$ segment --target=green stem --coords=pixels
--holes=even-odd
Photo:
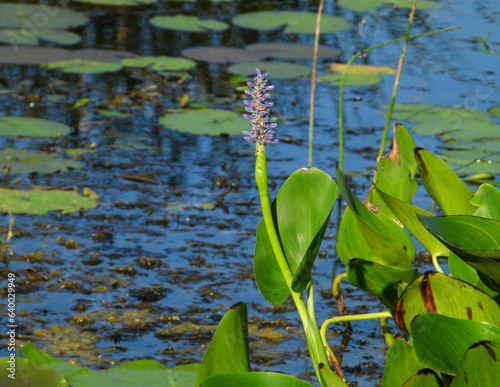
[[[348,273],[344,272],[336,276],[333,282],[332,283],[332,292],[335,298],[336,297],[337,298],[339,296],[340,292],[340,284],[342,280],[347,278],[347,274]]]
[[[349,321],[356,321],[372,319],[383,318],[392,318],[392,316],[388,311],[382,312],[373,313],[358,315],[336,316],[328,319],[324,321],[320,329],[321,340],[322,339],[325,346],[328,346],[326,338],[326,333],[329,325],[333,323]]]
[[[386,141],[394,107],[398,89],[403,66],[407,48],[409,38],[414,16],[418,0],[413,0],[411,11],[410,11],[408,23],[402,50],[399,60],[394,83],[391,100],[382,138],[378,155],[378,157],[382,157],[384,153]]]
[[[392,332],[389,325],[388,324],[388,318],[386,317],[384,317],[380,319],[380,322],[384,336],[389,347],[391,347],[394,341],[394,336],[393,338]]]
[[[310,169],[312,167],[313,153],[313,138],[314,120],[315,98],[316,79],[317,69],[317,63],[319,44],[321,18],[324,5],[324,0],[320,0],[317,16],[315,31],[315,39],[313,53],[313,62],[311,80],[310,112],[309,117],[309,154],[308,165]]]
[[[434,254],[432,254],[432,262],[437,271],[441,273],[445,273],[444,272],[440,266],[438,260],[437,256]]]
[[[291,286],[293,275],[284,255],[275,227],[271,211],[268,187],[267,166],[265,146],[258,143],[256,145],[256,158],[255,177],[261,201],[261,205],[265,224],[269,239],[272,246],[275,257],[291,294],[300,317],[304,328],[311,358],[318,380],[321,380],[318,367],[320,363],[330,364],[319,332],[318,326],[311,318],[301,294],[293,291]]]
[[[339,166],[343,171],[343,94],[345,82],[347,75],[348,70],[350,66],[354,60],[372,50],[382,47],[405,40],[405,38],[400,38],[393,40],[379,44],[363,50],[355,54],[347,63],[342,76],[340,85],[339,102],[339,146],[340,150],[339,157]],[[461,26],[453,27],[419,34],[408,37],[408,40],[430,35],[446,32],[462,28]]]
[[[317,325],[315,313],[314,296],[314,288],[312,280],[308,283],[307,290],[307,307],[308,313],[312,322]]]

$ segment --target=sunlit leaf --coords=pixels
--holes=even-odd
[[[500,325],[500,306],[489,296],[472,285],[441,273],[433,272],[426,272],[413,280],[406,288],[398,301],[395,316],[395,320],[399,328],[409,332],[411,322],[417,315],[431,313],[435,313],[461,319],[480,321],[485,321],[495,325]]]
[[[386,366],[385,368],[382,382],[384,386],[401,386],[416,372],[424,367],[415,354],[413,348],[401,337],[395,339],[389,350],[386,361]]]
[[[186,70],[192,68],[197,64],[195,62],[189,59],[175,57],[161,56],[155,57],[149,56],[147,57],[139,57],[127,58],[121,61],[121,64],[127,67],[150,67],[154,70],[163,71],[167,71]]]
[[[292,11],[264,11],[260,12],[244,13],[233,17],[232,22],[237,26],[250,29],[266,31],[280,28],[284,28],[284,33],[306,33],[313,34],[315,31],[317,14],[316,13]],[[321,20],[321,33],[326,34],[345,30],[351,28],[352,24],[342,17],[335,16],[324,14]]]
[[[424,225],[428,229],[445,245],[458,256],[477,270],[480,277],[489,288],[497,292],[500,291],[500,221],[465,215],[461,216],[434,217],[418,216]]]
[[[214,136],[222,134],[235,135],[241,135],[243,130],[250,130],[250,122],[242,117],[242,115],[235,112],[217,109],[203,109],[199,110],[186,110],[182,112],[165,115],[160,121],[163,125],[171,129],[200,135],[204,134]]]
[[[445,385],[436,373],[435,371],[429,368],[425,368],[418,371],[405,382],[404,385],[406,387],[445,387]]]
[[[500,191],[491,185],[489,184],[481,184],[480,186],[473,195],[470,199],[470,202],[479,208],[472,214],[476,216],[495,220],[500,221]]]
[[[68,383],[63,376],[58,373],[48,366],[36,362],[31,360],[19,357],[14,358],[15,365],[11,367],[15,370],[13,373],[8,369],[13,365],[7,361],[13,358],[3,357],[5,358],[0,358],[0,380],[2,380],[5,386],[14,387],[36,386],[41,387],[69,387]],[[9,378],[10,374],[14,374],[14,378]]]
[[[312,385],[306,382],[288,375],[269,372],[252,372],[250,373],[228,373],[211,376],[203,380],[203,387],[260,387],[264,386],[283,387],[313,387]]]
[[[35,137],[54,137],[67,134],[70,132],[70,128],[66,125],[56,122],[43,119],[27,117],[14,117],[0,116],[0,136],[12,136]]]
[[[473,193],[445,163],[437,156],[431,152],[421,148],[416,148],[415,153],[422,181],[427,191],[432,198],[439,206],[446,215],[463,214],[471,214],[476,210],[476,206],[470,203],[469,200]]]
[[[220,322],[212,340],[203,357],[197,376],[195,384],[196,387],[205,386],[204,379],[210,376],[218,374],[250,372],[248,338],[247,309],[246,304],[239,303],[232,306]]]
[[[494,324],[483,322],[449,317],[445,315],[434,313],[428,313],[418,317],[412,322],[411,329],[413,340],[413,347],[417,356],[420,361],[435,370],[450,374],[456,374],[463,358],[469,348],[475,343],[482,340],[490,340],[496,343],[500,343],[500,328]]]
[[[123,66],[118,63],[103,62],[75,59],[71,60],[47,63],[47,64],[43,66],[50,70],[56,69],[66,73],[85,74],[96,74],[108,72],[112,72],[119,71]]]
[[[57,171],[66,171],[69,169],[79,169],[83,167],[83,163],[71,160],[59,158],[57,154],[44,152],[34,152],[21,149],[5,148],[7,149],[0,150],[0,165],[8,165],[12,168],[11,173],[15,174],[40,173],[51,173]]]
[[[81,209],[90,209],[96,207],[97,203],[93,199],[79,195],[76,191],[43,190],[41,189],[23,190],[19,190],[0,188],[0,193],[1,211],[5,211],[9,210],[13,213],[22,214],[26,213],[33,214],[43,214],[50,211],[63,211],[63,213],[69,213],[78,211]]]
[[[484,340],[475,343],[467,350],[456,372],[456,374],[450,387],[494,386],[500,379],[500,344],[490,341]]]

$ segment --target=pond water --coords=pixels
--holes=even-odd
[[[228,64],[199,62],[182,76],[146,68],[130,68],[99,74],[69,74],[35,65],[0,63],[0,90],[1,115],[41,118],[70,125],[71,132],[59,138],[0,137],[0,147],[52,152],[81,162],[83,168],[57,173],[11,174],[9,187],[47,186],[87,188],[99,194],[97,208],[69,214],[15,215],[14,236],[11,246],[15,254],[7,269],[2,263],[2,276],[13,270],[18,278],[18,322],[21,334],[32,337],[36,346],[58,358],[97,368],[142,358],[154,359],[168,366],[199,362],[221,317],[232,304],[245,301],[249,308],[251,362],[254,370],[270,370],[293,374],[313,382],[314,375],[297,312],[289,302],[277,308],[264,302],[253,280],[252,262],[256,227],[261,218],[257,190],[253,180],[254,148],[240,136],[191,134],[166,127],[158,121],[170,110],[196,104],[232,111],[241,110],[243,94],[232,82]],[[230,19],[241,13],[274,10],[316,11],[318,2],[280,1],[179,2],[161,1],[145,5],[115,7],[64,1],[45,3],[85,13],[89,22],[71,30],[81,36],[81,41],[65,49],[117,50],[115,61],[129,55],[178,57],[184,49],[198,46],[239,47],[257,43],[314,43],[313,34],[287,33],[281,28],[265,31],[237,27]],[[411,34],[458,26],[463,29],[413,40],[409,45],[397,100],[402,103],[425,103],[487,110],[499,104],[500,96],[500,9],[498,1],[439,1],[441,7],[417,10]],[[378,84],[345,88],[344,120],[346,132],[345,170],[353,173],[355,192],[361,197],[367,193],[385,120],[378,107],[389,104],[394,76],[384,75]],[[283,79],[269,75],[275,87],[273,116],[280,119],[276,138],[285,140],[267,149],[272,196],[292,172],[307,165],[307,150],[310,77]],[[345,62],[358,50],[405,35],[409,9],[382,6],[365,12],[348,10],[329,0],[325,1],[325,15],[341,16],[354,25],[350,29],[322,35],[320,44],[340,50],[340,57],[318,60],[319,75],[326,75],[329,62]],[[347,334],[341,325],[330,329],[329,342],[342,358],[347,378],[363,386],[375,385],[381,380],[387,349],[377,321],[353,323],[353,331]],[[338,156],[338,87],[329,81],[317,84],[313,165],[334,176]],[[335,237],[341,209],[336,207],[314,271],[318,322],[337,313],[330,286],[333,274],[345,271],[335,253]],[[229,28],[220,31],[188,32],[160,29],[148,21],[158,15],[193,15],[225,22]],[[348,313],[368,313],[384,310],[377,298],[343,284]],[[402,43],[377,49],[355,63],[397,68]],[[438,153],[448,139],[414,134],[417,145]],[[425,209],[431,209],[431,199],[420,189],[413,203]],[[274,59],[311,66],[312,59]],[[1,227],[4,240],[7,232],[8,216],[3,213]],[[68,149],[90,149],[94,151],[68,156]],[[111,116],[98,110],[109,110],[133,116]],[[61,47],[55,43],[41,41],[41,47]],[[477,39],[488,35],[487,50]],[[419,269],[431,268],[422,257]],[[403,121],[410,130],[415,123]]]

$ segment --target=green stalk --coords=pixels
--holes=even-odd
[[[317,68],[317,63],[321,22],[321,18],[324,5],[324,0],[320,0],[320,3],[318,9],[316,25],[315,30],[315,38],[313,56],[313,62],[311,80],[310,112],[309,117],[309,156],[308,165],[310,169],[312,167],[313,153],[313,139],[314,119],[315,97],[316,80]]]
[[[378,157],[382,157],[384,153],[386,141],[394,107],[398,89],[403,66],[406,53],[407,47],[416,7],[418,0],[413,0],[411,11],[410,11],[408,23],[402,50],[399,60],[394,83],[393,88],[391,100],[382,138],[378,155]]]
[[[438,260],[437,256],[434,254],[432,254],[432,262],[437,271],[441,273],[445,273],[444,272],[440,266]]]
[[[335,298],[337,298],[340,294],[340,284],[342,280],[347,278],[347,274],[348,273],[344,272],[336,276],[332,284],[332,292]]]
[[[336,316],[328,319],[324,321],[320,329],[321,340],[322,339],[325,346],[328,346],[326,338],[326,333],[329,325],[333,323],[349,321],[358,321],[371,319],[384,318],[390,318],[394,317],[387,311],[385,312],[381,312],[365,314],[358,315]]]
[[[318,326],[310,316],[301,294],[293,291],[291,287],[293,275],[284,255],[274,224],[270,204],[268,187],[267,166],[265,145],[256,143],[256,158],[255,177],[260,197],[263,217],[270,242],[277,261],[293,299],[303,325],[311,358],[317,376],[321,383],[319,368],[319,363],[330,364],[319,332]]]
[[[339,165],[342,170],[344,170],[343,167],[343,94],[345,82],[347,75],[348,70],[350,66],[354,60],[372,50],[382,47],[405,40],[405,38],[399,38],[394,40],[393,40],[379,44],[363,50],[355,54],[347,63],[342,76],[340,85],[339,102]],[[430,35],[446,32],[462,28],[461,26],[453,27],[419,34],[408,37],[408,40]]]
[[[393,338],[392,332],[388,324],[388,318],[386,317],[384,317],[380,319],[380,322],[384,336],[389,347],[389,349],[392,345],[394,341],[394,336]]]

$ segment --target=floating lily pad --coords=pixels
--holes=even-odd
[[[71,54],[71,51],[59,48],[45,47],[19,46],[11,47],[13,46],[0,46],[0,63],[16,64],[25,65],[44,64],[53,61],[61,61],[69,59]]]
[[[94,49],[83,49],[71,52],[71,59],[77,59],[84,60],[101,62],[118,63],[127,58],[136,57],[137,55],[129,52],[116,50]]]
[[[284,58],[289,59],[312,59],[313,57],[314,45],[294,43],[260,43],[246,46],[245,49],[251,51],[256,55],[260,55],[263,57]],[[319,45],[318,50],[318,58],[332,58],[337,57],[341,54],[339,49]],[[259,60],[259,58],[254,58],[251,60]]]
[[[255,68],[259,68],[263,73],[267,72],[271,73],[271,78],[276,79],[287,79],[296,78],[304,76],[308,76],[311,72],[311,67],[305,65],[285,62],[269,62],[262,61],[258,62],[249,62],[232,65],[228,69],[229,72],[244,76],[248,76],[255,73]]]
[[[4,165],[8,164],[12,169],[11,173],[24,174],[35,172],[40,173],[50,173],[58,171],[66,171],[69,169],[79,169],[83,167],[83,163],[59,158],[57,154],[44,152],[33,152],[20,149],[7,148],[0,151],[0,165]]]
[[[200,110],[194,110],[166,115],[159,121],[165,126],[178,131],[196,134],[206,134],[214,136],[222,134],[235,135],[241,135],[242,131],[249,130],[250,126],[249,121],[243,118],[240,114],[230,111],[215,109],[204,109]]]
[[[234,17],[232,21],[236,26],[256,30],[266,31],[284,27],[284,32],[289,33],[304,33],[313,34],[315,31],[317,17],[316,13],[305,12],[283,11],[271,12],[273,11],[264,11],[260,12],[256,12],[240,14]],[[352,24],[345,19],[341,17],[329,15],[323,15],[321,22],[321,33],[324,34],[342,31],[351,28]]]
[[[498,105],[490,109],[489,110],[490,113],[495,116],[500,117],[500,105]]]
[[[2,211],[9,211],[15,214],[44,214],[50,211],[56,211],[60,210],[64,213],[69,213],[78,211],[82,208],[87,209],[95,208],[97,204],[95,200],[81,195],[74,191],[44,190],[40,189],[24,190],[16,190],[0,188],[1,208]]]
[[[454,172],[460,175],[480,173],[500,174],[500,162],[485,161],[487,160],[471,161],[451,157],[446,159],[446,163],[452,168]]]
[[[194,16],[178,15],[174,16],[157,16],[151,19],[150,18],[150,23],[155,26],[160,28],[179,31],[200,32],[206,32],[212,30],[219,31],[227,29],[228,25],[223,22],[210,19],[201,19]]]
[[[56,122],[43,119],[26,117],[18,117],[0,116],[0,135],[5,136],[41,137],[55,137],[61,135],[65,135],[70,132],[70,128],[66,125]]]
[[[204,61],[212,63],[239,63],[253,61],[262,59],[265,55],[256,52],[248,51],[244,49],[232,47],[192,47],[194,48],[189,48],[182,51],[182,55],[195,60]]]
[[[151,4],[156,2],[158,0],[73,0],[84,3],[88,3],[100,5],[117,6],[129,6],[136,5]]]
[[[454,117],[448,116],[449,121],[442,121],[438,120],[430,122],[422,122],[416,125],[411,128],[413,132],[423,135],[435,135],[439,134],[446,138],[452,138],[458,140],[469,140],[486,138],[491,137],[500,137],[500,125],[489,120],[470,120],[455,119]]]
[[[355,11],[366,11],[373,8],[378,8],[390,4],[395,6],[399,8],[411,8],[412,4],[412,0],[338,0],[337,4],[342,7],[348,9]],[[417,4],[418,9],[430,8],[434,8],[441,7],[439,3],[431,1],[421,0]]]
[[[448,122],[456,125],[462,121],[475,121],[479,122],[486,121],[490,121],[490,115],[485,111],[477,109],[470,109],[462,107],[452,107],[439,105],[425,104],[412,104],[398,103],[394,105],[393,119],[407,121],[422,123],[425,122]],[[382,109],[387,109],[387,106],[383,106]],[[385,115],[388,113],[381,113],[381,115]],[[453,130],[457,128],[449,128]]]
[[[99,113],[106,116],[116,118],[127,118],[134,117],[134,115],[132,114],[109,110],[101,109],[97,111],[99,112]]]
[[[486,151],[490,151],[494,152],[500,150],[500,138],[496,139],[492,139],[476,141],[458,141],[448,142],[441,145],[442,147],[450,149],[454,149],[465,150],[469,149],[474,150],[474,149]]]
[[[184,70],[189,69],[195,66],[197,64],[195,62],[189,59],[175,57],[161,56],[156,57],[152,56],[147,57],[139,57],[129,58],[122,60],[122,64],[127,67],[146,67],[150,66],[153,70],[164,71],[169,71]]]
[[[21,4],[11,3],[0,3],[0,27],[7,28],[21,28],[31,32],[38,29],[65,29],[77,27],[83,25],[87,22],[87,18],[84,14],[64,8],[44,5]]]
[[[35,46],[39,44],[41,39],[42,40],[63,45],[72,45],[78,43],[81,39],[79,35],[72,32],[50,29],[38,29],[31,31],[27,31],[19,29],[0,29],[0,42],[15,45],[30,45]]]
[[[114,72],[120,70],[123,66],[118,63],[102,62],[86,60],[74,59],[69,60],[49,63],[43,66],[50,70],[54,70],[56,69],[66,73],[85,74],[96,74],[108,72]]]
[[[378,83],[382,81],[380,75],[395,74],[396,70],[390,67],[386,66],[355,65],[350,65],[348,69],[345,85],[348,86],[359,86],[370,85]],[[340,63],[334,63],[327,68],[334,74],[318,77],[319,81],[332,82],[340,86],[342,75],[346,69],[346,64]]]
[[[443,156],[477,162],[477,160],[484,161],[500,162],[500,146],[497,152],[485,150],[481,150],[477,149],[476,150],[468,149],[442,150],[438,152]]]

